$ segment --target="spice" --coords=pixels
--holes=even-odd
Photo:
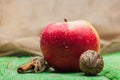
[[[17,70],[18,73],[24,73],[29,71],[30,72],[41,72],[47,70],[49,67],[47,63],[45,61],[43,57],[38,56],[34,58],[29,62],[19,67]]]
[[[81,56],[79,62],[80,60],[79,64],[80,62],[80,68],[86,75],[90,76],[94,76],[98,74],[98,73],[102,71],[104,64],[102,57],[95,51],[91,50],[87,50],[89,51],[85,51]]]

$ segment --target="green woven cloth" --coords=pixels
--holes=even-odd
[[[78,73],[60,73],[50,72],[48,71],[49,72],[35,73],[19,74],[16,72],[17,67],[22,64],[28,61],[28,59],[29,61],[31,57],[20,57],[22,58],[14,57],[0,57],[0,80],[120,80],[120,52],[118,52],[116,53],[103,56],[104,61],[105,63],[103,71],[101,73],[100,72],[98,76],[85,76],[82,72]]]

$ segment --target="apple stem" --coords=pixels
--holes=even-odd
[[[64,19],[64,22],[67,22],[67,19]]]

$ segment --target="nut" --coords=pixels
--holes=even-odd
[[[104,64],[103,59],[96,51],[92,50],[87,50],[89,51],[85,51],[81,56],[79,62],[80,68],[85,74],[86,75],[90,76],[94,76],[98,74],[98,73],[102,71]]]

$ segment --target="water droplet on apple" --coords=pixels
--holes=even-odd
[[[68,49],[68,46],[65,46],[66,49]]]
[[[87,43],[89,43],[89,40],[87,40]]]

